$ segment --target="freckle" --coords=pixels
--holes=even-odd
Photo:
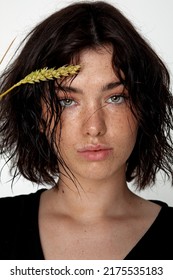
[[[64,193],[64,190],[62,190],[62,193]]]

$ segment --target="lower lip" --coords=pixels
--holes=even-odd
[[[111,153],[112,149],[102,149],[104,150],[91,151],[87,151],[79,152],[80,155],[84,158],[90,161],[98,161],[105,160]]]

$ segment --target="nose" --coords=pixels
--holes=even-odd
[[[87,113],[85,119],[83,123],[83,130],[84,134],[92,137],[96,137],[101,136],[105,134],[107,130],[106,123],[104,108],[98,108],[95,110],[87,110]]]

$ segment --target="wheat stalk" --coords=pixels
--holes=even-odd
[[[53,68],[45,68],[34,71],[29,74],[23,79],[11,87],[6,91],[5,92],[0,94],[0,99],[15,88],[23,84],[29,83],[30,84],[38,83],[42,81],[46,81],[56,79],[63,77],[67,77],[68,76],[77,74],[80,68],[80,65],[69,65],[67,66],[63,66],[57,69]]]
[[[5,57],[9,51],[16,38],[16,36],[11,42],[4,54],[1,60],[0,61],[0,65],[2,63]]]

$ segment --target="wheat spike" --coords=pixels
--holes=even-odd
[[[17,83],[11,87],[6,91],[5,92],[0,94],[0,99],[15,88],[23,84],[29,83],[30,84],[38,83],[38,82],[51,80],[56,79],[63,77],[67,77],[68,76],[77,74],[80,68],[80,65],[70,65],[66,66],[63,66],[57,69],[53,68],[43,68],[32,72],[26,76],[25,77],[25,78],[21,80]]]

